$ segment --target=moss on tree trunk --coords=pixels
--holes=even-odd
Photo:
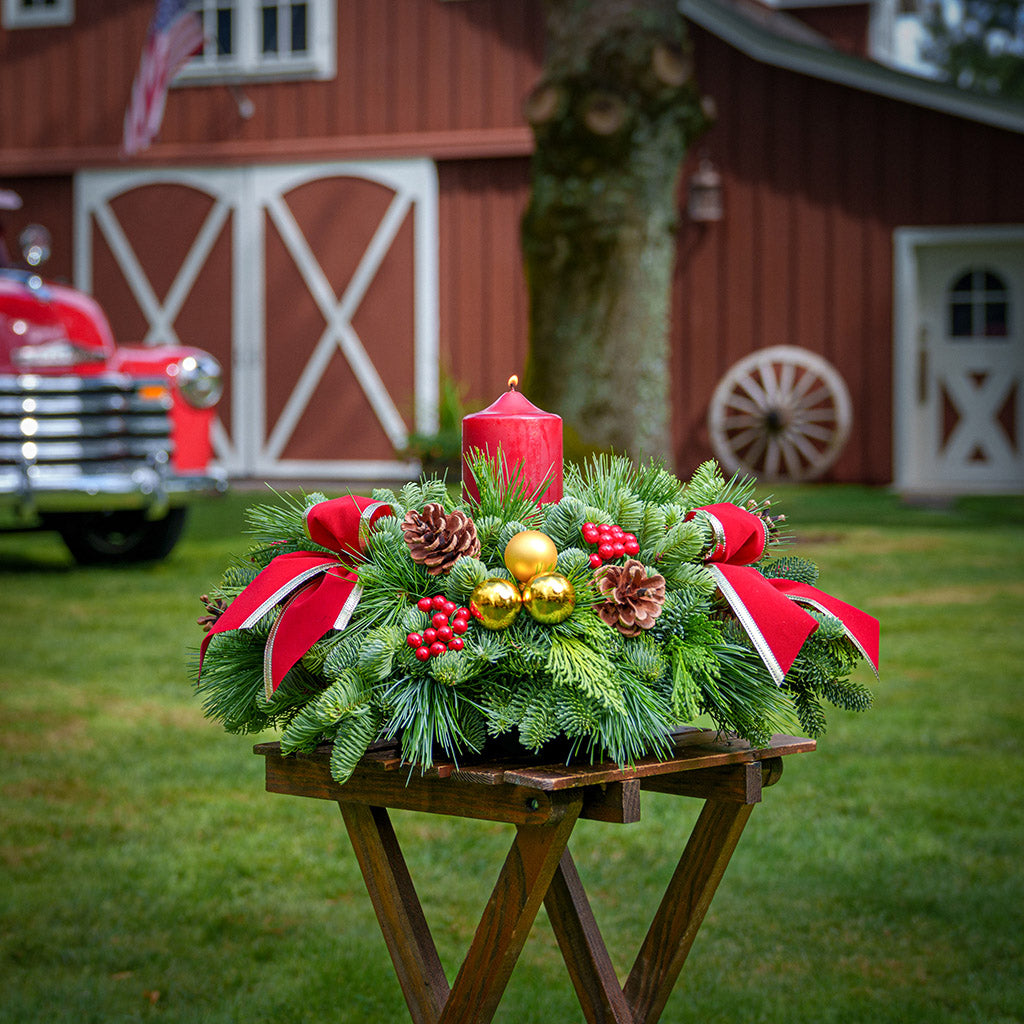
[[[536,139],[531,198],[523,220],[523,246],[530,302],[530,344],[523,391],[538,405],[563,415],[567,456],[574,459],[600,449],[671,459],[670,418],[669,321],[679,172],[688,142],[704,127],[704,116],[693,84],[683,22],[673,0],[549,0],[547,24],[548,50],[543,77],[525,105]]]

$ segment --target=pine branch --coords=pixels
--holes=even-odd
[[[204,714],[221,722],[225,730],[231,733],[251,733],[270,728],[273,724],[273,716],[262,709],[257,702],[263,694],[263,649],[266,633],[253,631],[232,631],[219,634],[213,638],[206,652],[201,678],[196,683],[196,690],[201,698]]]
[[[433,503],[440,504],[446,512],[451,511],[454,506],[446,484],[442,481],[434,479],[423,479],[418,482],[412,482],[405,485],[398,494],[398,502],[403,510],[403,514],[410,509],[421,510],[426,504]]]
[[[461,752],[474,749],[462,729],[463,715],[460,706],[466,699],[458,688],[447,686],[428,676],[412,678],[399,677],[392,680],[384,692],[384,699],[389,711],[386,733],[389,738],[401,737],[403,757],[407,762],[420,765],[423,771],[433,762],[433,753],[435,745],[449,757],[456,758]]]
[[[625,656],[624,660],[629,670],[637,679],[650,685],[658,684],[665,676],[669,668],[669,662],[662,652],[661,647],[653,638],[645,633],[631,639],[624,649]]]
[[[311,543],[306,532],[306,514],[312,506],[326,500],[326,496],[319,492],[297,496],[272,491],[281,504],[277,505],[256,505],[249,508],[244,513],[247,524],[247,532],[259,542],[270,545],[281,541],[297,543]]]
[[[717,650],[720,674],[717,678],[705,677],[701,680],[703,709],[714,719],[720,729],[734,731],[757,746],[767,744],[774,732],[791,732],[795,724],[795,709],[790,691],[776,686],[753,650],[724,642]]]
[[[478,558],[464,556],[456,561],[447,577],[445,593],[451,600],[464,603],[468,601],[474,589],[491,576],[486,564]]]
[[[684,501],[685,488],[679,479],[665,468],[663,463],[652,458],[646,465],[642,464],[638,466],[637,477],[633,489],[635,494],[646,504],[660,505]]]
[[[625,711],[619,674],[614,664],[600,652],[581,640],[568,637],[554,637],[545,666],[555,685],[578,689],[582,693],[598,701],[605,707],[621,713]]]
[[[301,750],[306,751],[315,748],[318,743],[334,734],[337,726],[344,718],[360,713],[365,709],[370,693],[353,672],[349,671],[341,676],[321,694],[298,711],[282,732],[281,751],[286,754]]]
[[[371,708],[367,708],[358,713],[346,718],[340,723],[334,736],[330,767],[333,778],[340,784],[347,782],[370,745],[377,737],[382,722],[379,713]]]
[[[812,586],[817,583],[819,573],[818,568],[814,563],[807,559],[795,556],[785,556],[758,565],[759,571],[767,578],[772,579],[776,578],[789,579]]]
[[[556,710],[556,701],[552,690],[541,689],[536,692],[534,699],[521,714],[518,722],[520,741],[524,747],[534,751],[538,750],[546,743],[557,737],[560,731],[560,725]]]
[[[725,481],[718,463],[710,459],[699,465],[684,489],[684,503],[692,508],[696,508],[717,503],[725,489]]]
[[[597,736],[588,749],[591,757],[599,756],[602,751],[610,759],[621,765],[631,765],[648,754],[667,755],[670,749],[669,736],[672,724],[671,711],[663,696],[655,689],[646,685],[627,672],[620,674],[623,709],[619,714],[607,709],[600,719]]]
[[[579,545],[582,536],[581,531],[582,524],[586,521],[585,506],[579,499],[569,496],[556,503],[549,503],[543,506],[544,516],[542,530],[552,539],[559,551]]]
[[[504,523],[514,519],[529,524],[529,528],[535,528],[542,518],[538,499],[546,491],[550,481],[543,481],[534,492],[530,492],[523,480],[522,461],[510,467],[507,463],[504,453],[499,445],[496,455],[490,456],[476,448],[467,454],[466,460],[480,497],[464,502],[473,521],[486,516],[494,516]]]

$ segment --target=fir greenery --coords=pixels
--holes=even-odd
[[[556,740],[564,744],[560,756],[611,759],[624,765],[668,749],[673,729],[703,719],[760,745],[774,732],[801,730],[817,737],[826,729],[825,704],[861,711],[872,703],[869,689],[848,679],[861,654],[832,616],[814,614],[819,623],[780,687],[775,685],[744,633],[717,600],[714,578],[702,561],[713,542],[706,522],[689,514],[700,506],[731,501],[762,513],[749,479],[725,479],[716,463],[705,463],[685,485],[658,463],[637,464],[622,456],[599,455],[580,466],[566,466],[562,501],[540,505],[505,467],[475,453],[469,460],[480,498],[456,502],[442,481],[427,478],[394,491],[376,489],[371,497],[389,504],[395,516],[378,519],[357,572],[362,597],[345,631],[329,631],[287,675],[271,699],[264,695],[264,646],[277,612],[272,610],[253,628],[214,635],[197,686],[206,713],[235,733],[280,728],[285,752],[306,751],[332,741],[332,771],[339,782],[347,779],[370,744],[379,739],[400,739],[404,758],[425,769],[437,758],[464,758],[480,751],[489,737],[503,737],[533,752]],[[485,579],[510,578],[502,557],[511,536],[524,529],[540,529],[558,548],[558,571],[572,582],[576,595],[573,613],[558,625],[540,624],[523,611],[507,629],[490,632],[474,622],[464,636],[464,647],[420,662],[407,638],[429,626],[429,617],[415,605],[420,598],[441,595],[462,606]],[[586,522],[616,524],[636,536],[643,564],[666,581],[666,600],[652,630],[627,638],[594,614],[599,601],[582,526]],[[306,536],[305,512],[324,496],[310,494],[255,508],[248,518],[254,549],[226,571],[215,594],[232,599],[282,550],[320,550]],[[447,575],[432,576],[410,558],[399,524],[404,513],[430,502],[461,509],[473,518],[482,550],[458,560]],[[763,574],[814,583],[818,569],[808,560],[789,555],[762,561]]]

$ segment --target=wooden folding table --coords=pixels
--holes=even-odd
[[[414,1024],[486,1024],[492,1020],[542,901],[588,1023],[652,1024],[659,1019],[730,858],[762,789],[778,781],[784,756],[815,749],[813,740],[778,735],[763,749],[711,731],[691,729],[677,734],[671,756],[645,759],[625,771],[612,764],[543,764],[524,758],[473,764],[437,763],[425,774],[403,763],[397,748],[377,749],[366,755],[349,781],[340,786],[329,774],[330,746],[311,753],[282,757],[278,743],[261,743],[253,749],[266,759],[267,791],[338,802]],[[624,986],[619,983],[567,844],[578,818],[622,824],[639,822],[642,791],[697,797],[705,802]],[[391,822],[388,809],[401,809],[515,824],[515,837],[454,984],[449,985]]]

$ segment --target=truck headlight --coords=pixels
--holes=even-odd
[[[223,391],[223,378],[221,366],[213,356],[204,353],[185,356],[179,360],[175,377],[177,385],[184,399],[195,408],[204,409],[211,407],[219,401]]]

